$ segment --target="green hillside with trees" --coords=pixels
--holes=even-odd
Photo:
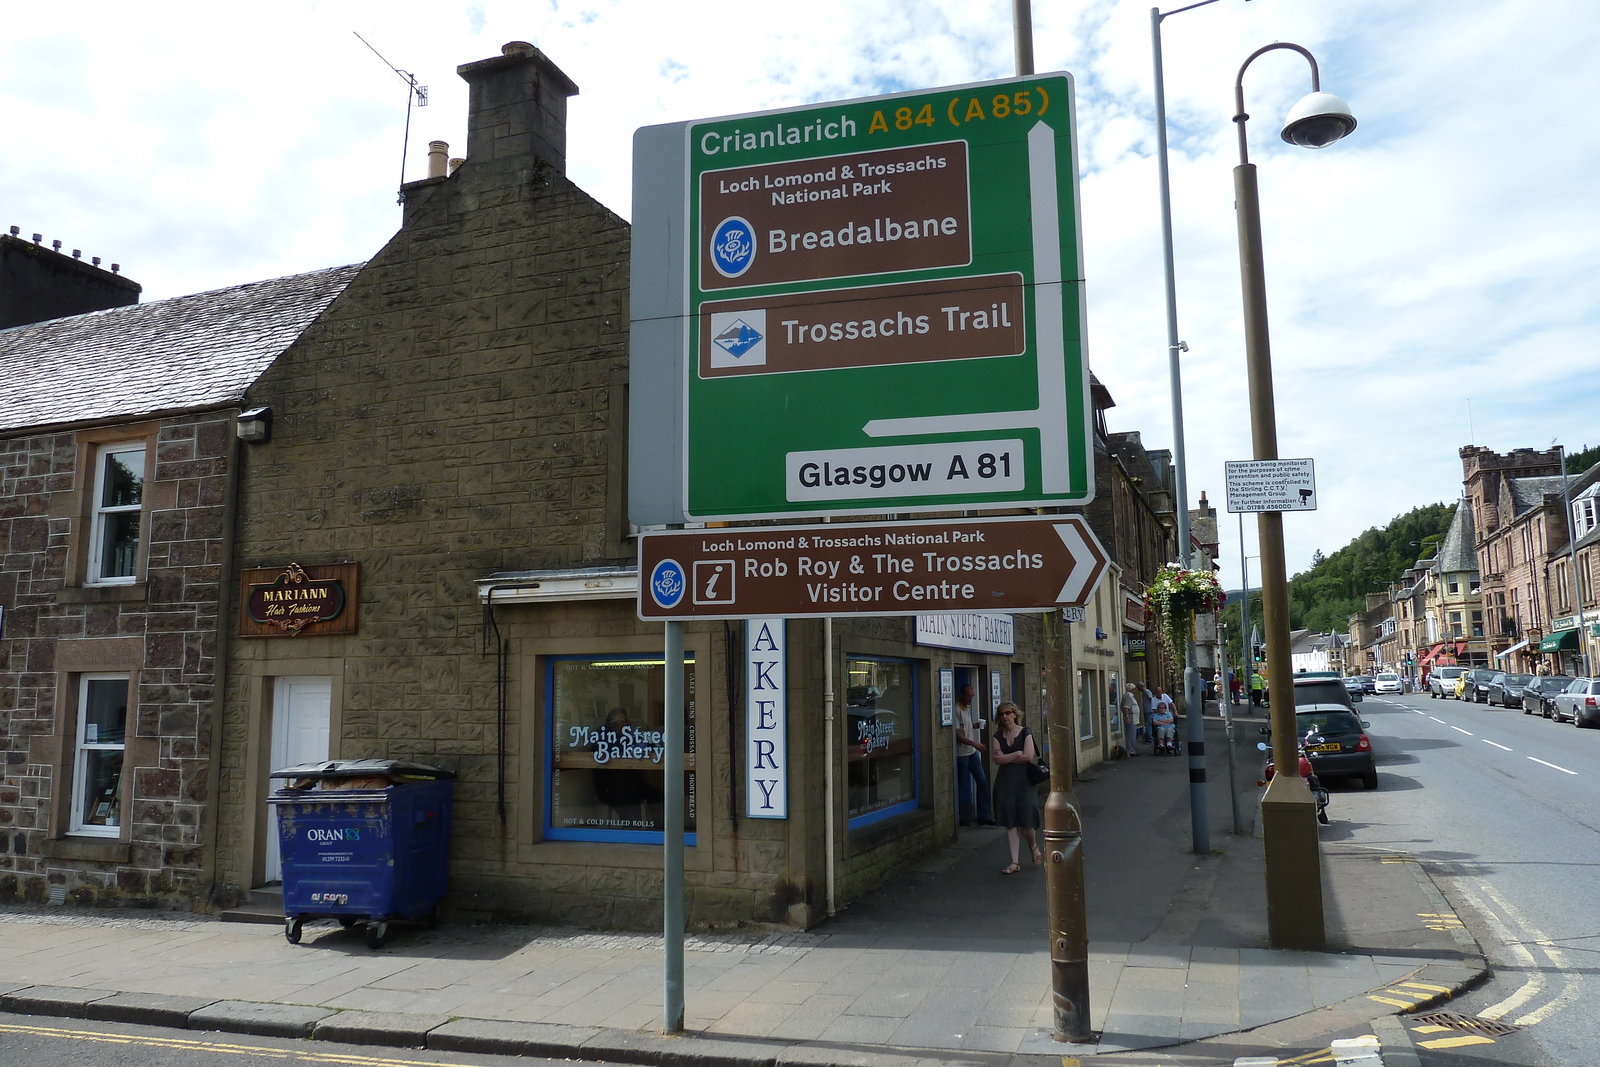
[[[1290,628],[1348,633],[1348,616],[1365,609],[1365,593],[1383,591],[1419,559],[1433,556],[1453,520],[1455,505],[1440,503],[1420,507],[1394,519],[1382,529],[1369,529],[1329,556],[1315,551],[1311,567],[1289,580]],[[1237,662],[1240,632],[1240,591],[1234,590],[1221,616],[1227,629],[1230,661]],[[1261,600],[1258,586],[1251,592],[1251,622],[1257,628],[1261,627]]]

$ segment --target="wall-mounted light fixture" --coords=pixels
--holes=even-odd
[[[270,407],[262,406],[243,411],[236,418],[236,435],[240,440],[250,444],[266,443],[270,440],[272,413]]]

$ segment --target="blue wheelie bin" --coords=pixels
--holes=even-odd
[[[381,948],[392,920],[433,921],[446,887],[453,772],[404,760],[332,760],[273,771],[269,778],[288,780],[268,798],[277,818],[283,880],[286,939],[298,944],[305,919],[334,918],[347,928],[364,923],[367,946]]]

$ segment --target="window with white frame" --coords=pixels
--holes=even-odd
[[[1591,498],[1572,501],[1572,513],[1575,539],[1584,537],[1600,523],[1600,500]]]
[[[96,453],[90,548],[86,579],[89,584],[129,584],[136,581],[142,522],[142,493],[145,465],[145,445],[138,444],[104,446]]]
[[[125,675],[82,675],[80,682],[72,786],[71,833],[115,837],[120,834],[122,778],[129,697],[129,677]]]

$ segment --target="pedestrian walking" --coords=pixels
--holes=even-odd
[[[1251,702],[1252,706],[1261,706],[1263,693],[1266,684],[1258,671],[1252,671],[1251,678]]]
[[[1138,683],[1130,682],[1124,689],[1119,704],[1123,721],[1125,747],[1130,758],[1138,756],[1137,740],[1142,721],[1141,704],[1138,693]]]
[[[1006,827],[1011,862],[1001,873],[1009,876],[1020,872],[1020,843],[1026,841],[1035,866],[1041,866],[1044,858],[1035,838],[1035,830],[1041,826],[1037,789],[1027,778],[1027,765],[1038,759],[1033,734],[1023,725],[1022,714],[1015,704],[1007,701],[996,708],[996,727],[991,743],[991,755],[997,767],[994,795],[994,813],[998,824]]]

